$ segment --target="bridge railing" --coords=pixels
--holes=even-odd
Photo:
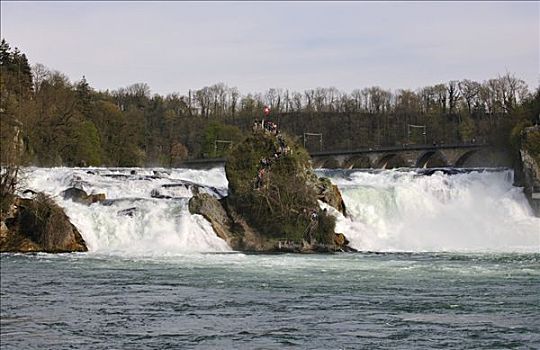
[[[488,144],[470,143],[461,143],[457,144],[435,144],[437,145],[429,144],[404,144],[400,146],[367,147],[350,150],[337,150],[313,152],[309,152],[311,156],[323,156],[346,155],[369,153],[391,152],[410,151],[446,149],[457,149],[480,148],[490,147]]]

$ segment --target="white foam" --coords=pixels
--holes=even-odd
[[[199,215],[191,215],[187,207],[190,191],[181,191],[185,199],[161,199],[151,198],[152,191],[156,189],[162,190],[162,185],[178,183],[181,179],[196,182],[203,182],[208,185],[224,188],[228,185],[222,168],[208,171],[183,169],[175,169],[168,174],[158,173],[161,177],[155,177],[153,170],[143,169],[92,169],[56,168],[52,169],[32,168],[26,171],[26,185],[36,191],[43,191],[52,196],[63,207],[73,223],[80,231],[92,253],[107,254],[160,256],[198,252],[222,252],[231,250],[224,240],[217,237],[209,223]],[[77,186],[89,193],[105,193],[108,200],[114,200],[107,205],[95,204],[88,206],[63,199],[59,193],[72,186]],[[121,213],[127,210],[129,215]]]
[[[385,171],[377,174],[362,172],[353,173],[349,179],[335,179],[340,183],[349,218],[338,217],[337,230],[345,233],[354,247],[361,250],[378,251],[489,251],[514,252],[540,252],[540,219],[533,216],[530,208],[520,188],[512,187],[512,175],[511,171],[485,172],[474,172],[449,176],[437,171],[433,176],[420,176],[414,172]]]
[[[540,252],[540,219],[533,216],[521,188],[512,187],[512,173],[508,171],[464,173],[452,176],[437,172],[431,176],[421,176],[414,172],[384,171],[376,174],[358,171],[347,177],[339,175],[331,176],[331,180],[340,187],[350,217],[338,216],[336,231],[344,233],[356,249],[374,251],[463,251]],[[190,193],[181,188],[164,190],[162,185],[178,183],[185,180],[226,190],[227,181],[223,167],[211,170],[167,169],[45,168],[30,168],[25,170],[27,187],[50,194],[64,208],[74,224],[78,227],[92,253],[109,254],[167,256],[192,252],[216,252],[231,251],[226,243],[215,235],[209,223],[199,215],[191,215],[186,208]],[[71,186],[79,186],[89,193],[105,193],[108,199],[116,200],[108,205],[95,204],[86,206],[61,198],[60,192]],[[150,197],[155,188],[183,199],[159,199]],[[135,207],[130,216],[117,213]]]

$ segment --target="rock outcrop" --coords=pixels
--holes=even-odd
[[[350,250],[345,235],[335,233],[335,217],[320,208],[318,200],[325,202],[345,214],[345,206],[338,189],[327,179],[318,179],[313,171],[308,153],[290,138],[261,130],[256,132],[234,148],[227,157],[225,169],[229,184],[227,197],[219,199],[209,194],[201,193],[192,197],[189,204],[190,212],[203,215],[212,225],[217,235],[227,241],[234,250],[266,251],[315,252],[326,252]]]
[[[232,249],[240,251],[273,251],[275,243],[265,240],[264,236],[254,228],[247,224],[244,218],[227,205],[226,199],[219,200],[215,197],[206,193],[199,193],[190,199],[189,204],[190,213],[195,214],[199,214],[206,218],[211,224],[216,234],[221,238],[226,241]]]
[[[37,193],[34,198],[16,198],[15,202],[10,211],[1,224],[0,235],[0,252],[46,252],[50,253],[73,252],[84,252],[88,250],[83,238],[75,227],[69,220],[65,212],[48,197],[41,193]]]
[[[211,186],[207,186],[193,182],[185,180],[178,180],[178,182],[173,184],[167,184],[161,185],[160,189],[154,189],[151,193],[151,197],[156,198],[163,198],[167,199],[176,198],[181,198],[186,196],[186,192],[195,195],[201,193],[206,193],[210,194],[219,198],[223,198],[225,195],[221,190],[215,187]]]
[[[316,180],[312,183],[315,188],[317,192],[317,198],[321,201],[333,207],[345,216],[347,216],[345,204],[338,187],[332,183],[329,179],[324,177],[318,178],[313,174]]]
[[[524,188],[524,192],[536,216],[540,218],[540,126],[532,126],[524,129],[521,134],[520,145],[520,157],[518,166],[515,170],[516,177],[515,182],[516,185]]]
[[[232,247],[237,245],[236,238],[232,231],[232,223],[222,204],[217,198],[206,193],[199,193],[191,198],[189,202],[189,211],[193,214],[199,214],[206,218],[211,224],[217,235],[228,243]]]

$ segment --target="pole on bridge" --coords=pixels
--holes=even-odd
[[[424,125],[419,125],[407,124],[407,131],[408,135],[407,136],[409,144],[411,141],[410,139],[412,131],[410,130],[413,128],[418,128],[422,129],[422,134],[424,137],[424,144],[427,144],[427,133],[426,126]]]
[[[321,153],[323,149],[323,134],[321,133],[308,133],[304,132],[303,135],[303,144],[305,149],[306,147],[306,136],[317,136],[319,137],[320,149]]]

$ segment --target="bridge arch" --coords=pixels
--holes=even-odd
[[[420,168],[446,167],[450,164],[444,154],[438,150],[430,150],[425,152],[424,152],[417,158],[416,163],[416,168]]]
[[[477,149],[473,149],[475,150],[470,150],[461,155],[457,160],[455,164],[455,167],[462,168],[460,167],[464,167],[467,162],[471,159],[473,155],[474,155],[479,152],[478,151]]]
[[[384,169],[389,169],[401,167],[407,167],[408,165],[406,161],[400,154],[394,153],[390,153],[382,156],[374,163],[375,167],[375,168]]]
[[[490,149],[484,148],[476,149],[470,150],[464,153],[456,160],[455,165],[457,167],[511,167],[513,163],[512,157],[508,151],[502,150]]]
[[[371,160],[367,155],[356,155],[351,157],[344,161],[343,167],[349,169],[367,168],[371,168],[372,167]]]
[[[340,168],[340,163],[336,158],[332,157],[324,157],[326,158],[319,159],[313,163],[313,167],[316,168],[335,169]]]

